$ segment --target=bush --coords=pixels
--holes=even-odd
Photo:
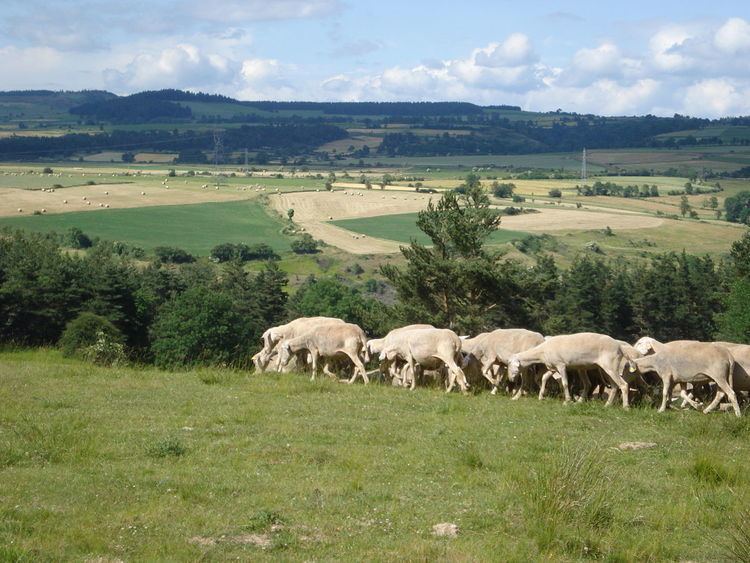
[[[81,354],[86,360],[99,365],[112,366],[124,364],[126,360],[126,356],[123,344],[102,331],[98,331],[96,337],[96,342],[92,345],[82,350]]]
[[[250,246],[243,243],[236,244],[230,243],[223,243],[214,247],[211,251],[210,257],[215,261],[221,263],[233,260],[238,260],[245,262],[255,260],[276,260],[280,258],[272,248],[267,243],[261,243]]]
[[[318,243],[309,233],[304,233],[301,237],[295,240],[290,244],[292,251],[298,254],[312,254],[318,252]]]
[[[71,227],[68,232],[65,238],[66,244],[75,249],[83,249],[90,248],[93,243],[90,237],[83,232],[82,230],[76,227]]]
[[[726,198],[725,203],[725,216],[727,221],[746,224],[750,225],[750,191],[743,191],[731,197]]]
[[[241,364],[246,361],[250,351],[248,342],[254,341],[251,324],[253,319],[239,313],[234,307],[231,297],[223,292],[204,287],[194,287],[167,302],[160,311],[152,328],[152,350],[156,365],[165,368],[180,367],[198,364],[210,365],[229,364]]]
[[[503,183],[493,182],[492,187],[492,192],[495,197],[502,198],[510,198],[514,196],[514,190],[516,186],[512,183]]]
[[[174,264],[191,263],[196,259],[190,254],[184,250],[176,247],[159,246],[159,247],[154,248],[154,253],[157,259],[161,263],[176,263]]]
[[[59,346],[65,356],[85,355],[90,353],[89,349],[104,341],[110,346],[116,344],[122,347],[123,337],[120,331],[107,318],[88,312],[83,312],[67,324],[59,342]]]
[[[557,188],[552,188],[554,189],[549,190],[549,197],[557,198],[561,198],[562,194],[561,190]]]

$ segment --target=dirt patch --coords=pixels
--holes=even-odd
[[[248,192],[239,191],[234,187],[223,187],[218,190],[210,189],[170,187],[132,184],[105,184],[107,185],[84,186],[57,189],[53,191],[29,190],[14,188],[0,188],[0,216],[12,216],[31,215],[35,211],[45,209],[47,213],[61,213],[75,211],[92,211],[109,208],[113,209],[228,201],[248,199]]]

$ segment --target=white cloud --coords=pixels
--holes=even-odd
[[[122,71],[111,69],[104,70],[104,78],[107,86],[118,91],[128,91],[164,88],[183,88],[194,89],[217,86],[232,81],[236,75],[236,65],[223,56],[215,54],[203,54],[195,45],[182,44],[174,47],[165,49],[156,54],[145,53],[137,55]]]
[[[750,88],[746,83],[743,91],[730,81],[723,79],[709,79],[695,83],[686,89],[683,101],[683,106],[686,114],[716,117],[746,113],[750,112]]]
[[[659,95],[661,86],[658,81],[649,78],[636,81],[630,84],[625,84],[609,79],[601,79],[585,86],[558,86],[554,84],[546,88],[528,92],[523,105],[527,107],[532,107],[541,111],[552,111],[558,108],[581,113],[592,113],[606,115],[629,115],[643,113],[650,113]]]
[[[729,18],[716,32],[714,38],[714,42],[718,49],[725,53],[732,54],[746,52],[750,52],[750,23],[742,18]]]
[[[680,48],[693,36],[684,27],[676,26],[669,26],[659,30],[657,33],[652,36],[649,43],[654,62],[657,68],[666,71],[672,71],[683,70],[691,65],[691,60],[680,52]]]
[[[477,51],[474,56],[474,61],[478,66],[493,67],[508,67],[526,65],[535,62],[538,58],[532,46],[531,40],[525,35],[521,33],[513,33],[500,43],[492,43],[486,47]]]

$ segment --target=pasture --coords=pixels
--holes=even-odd
[[[289,239],[281,233],[283,225],[278,219],[269,215],[261,205],[253,201],[229,201],[181,205],[166,205],[124,209],[105,209],[94,212],[86,211],[26,217],[10,217],[0,218],[0,227],[20,228],[33,231],[65,233],[72,227],[77,227],[90,236],[96,236],[106,240],[126,242],[148,250],[158,246],[175,246],[197,255],[207,255],[215,245],[226,242],[254,244],[263,242],[280,252],[289,251]]]
[[[603,559],[617,561],[729,559],[730,535],[745,528],[750,485],[745,463],[750,455],[750,418],[675,410],[659,415],[651,406],[605,409],[600,402],[563,406],[559,399],[510,401],[506,396],[446,394],[438,389],[420,388],[413,392],[378,384],[346,386],[329,380],[312,382],[300,375],[261,375],[216,369],[167,373],[149,368],[101,368],[62,358],[55,350],[0,352],[0,554],[3,560],[446,560],[502,560],[506,561]],[[447,521],[460,527],[456,538],[433,537],[432,526]],[[617,447],[626,442],[653,442],[654,448],[625,452]]]

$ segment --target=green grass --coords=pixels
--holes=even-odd
[[[96,236],[106,240],[126,242],[148,250],[158,246],[176,246],[198,255],[207,255],[214,246],[223,242],[267,243],[278,252],[289,251],[288,238],[281,234],[282,223],[267,213],[259,203],[251,201],[229,202],[135,208],[8,218],[0,218],[0,227],[12,227],[35,231],[64,233],[72,227],[78,227],[90,236]]]
[[[13,560],[334,560],[499,560],[505,561],[602,559],[611,561],[718,560],[730,557],[722,545],[747,554],[741,519],[750,497],[750,483],[745,462],[750,454],[750,424],[729,414],[703,415],[693,411],[672,411],[659,415],[653,408],[606,409],[599,403],[564,406],[556,399],[510,401],[506,396],[445,394],[437,389],[402,390],[376,384],[350,386],[293,375],[254,375],[226,370],[202,370],[177,373],[125,368],[104,369],[61,358],[58,352],[20,350],[0,354],[0,560]],[[433,524],[455,522],[461,531],[454,540],[431,536]],[[626,441],[653,441],[654,449],[620,453],[615,446]]]
[[[417,228],[416,223],[417,213],[406,213],[404,214],[386,215],[374,217],[333,221],[332,223],[345,229],[364,234],[368,236],[408,243],[413,239],[423,244],[430,244],[430,238]],[[500,229],[492,234],[489,240],[491,244],[503,244],[523,237],[528,233],[504,229]]]

